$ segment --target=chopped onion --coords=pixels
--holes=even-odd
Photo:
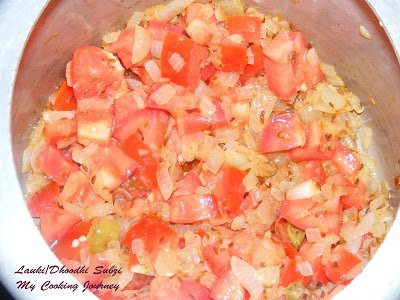
[[[235,15],[243,15],[244,13],[244,6],[242,0],[214,0],[218,6],[219,7],[221,8],[223,12],[226,16]]]
[[[151,45],[151,53],[153,57],[160,59],[162,54],[163,42],[164,41],[160,41],[154,40],[153,41]]]
[[[253,173],[249,172],[243,179],[243,184],[246,189],[247,192],[250,192],[258,183],[258,179]]]
[[[175,252],[167,248],[166,249],[162,249],[158,254],[156,259],[154,263],[154,268],[157,274],[161,276],[165,276],[170,277],[176,274],[179,270],[179,262],[176,256]]]
[[[31,167],[33,172],[36,173],[42,173],[41,169],[37,166],[37,159],[40,154],[45,146],[45,142],[43,138],[34,146],[34,147],[31,154]]]
[[[103,43],[107,44],[111,44],[117,41],[121,33],[121,30],[117,30],[119,31],[110,32],[104,35],[103,38]]]
[[[159,82],[162,77],[161,71],[157,63],[153,60],[148,60],[145,64],[144,62],[144,66],[149,75],[154,82]]]
[[[200,80],[199,84],[194,92],[194,95],[198,98],[202,98],[200,97],[204,95],[209,96],[214,96],[214,92],[209,86],[204,83],[204,81]]]
[[[216,145],[205,162],[204,161],[204,166],[209,170],[215,174],[216,174],[223,164],[224,162],[224,152],[220,147],[219,145]]]
[[[368,30],[367,30],[365,26],[361,25],[360,24],[359,31],[360,35],[366,39],[371,40],[372,40],[372,36]]]
[[[101,203],[88,207],[85,211],[84,216],[86,220],[92,219],[96,217],[103,217],[111,214],[114,212],[114,208],[113,204],[109,203]]]
[[[308,261],[304,261],[296,264],[298,270],[302,276],[310,276],[314,274],[313,270],[309,262]]]
[[[208,43],[209,43],[212,38],[212,30],[210,29],[210,25],[205,22],[205,21],[198,19],[194,19],[187,25],[186,30],[187,33],[193,41],[199,44],[204,45]]]
[[[229,72],[217,71],[215,74],[216,78],[218,82],[221,86],[222,88],[226,89],[234,87],[238,81],[240,77],[238,73]]]
[[[144,245],[144,243],[142,239],[141,238],[137,238],[137,239],[132,240],[131,247],[132,253],[136,255],[143,255],[145,250]]]
[[[319,187],[316,181],[312,179],[303,182],[290,189],[286,192],[286,199],[289,200],[299,200],[309,198],[320,193],[321,192]]]
[[[173,68],[175,72],[178,72],[184,67],[185,63],[184,59],[177,53],[175,51],[170,57],[168,60],[168,62],[172,68]]]
[[[245,261],[235,256],[232,256],[230,265],[233,273],[236,278],[240,283],[249,293],[252,299],[259,299],[263,292],[263,287],[261,281],[255,268],[253,267]]]
[[[179,14],[191,4],[196,1],[194,0],[174,0],[169,3],[163,6],[160,6],[155,12],[156,17],[161,20],[164,21],[168,21],[172,19],[174,17]]]
[[[347,250],[351,253],[356,254],[359,250],[361,246],[362,242],[362,236],[354,235],[355,234],[350,234],[345,238],[346,242],[345,246]]]
[[[247,59],[247,63],[250,65],[254,65],[255,61],[255,57],[253,52],[252,51],[250,47],[248,47],[246,53]]]
[[[22,165],[22,172],[25,173],[29,172],[31,169],[31,159],[34,147],[33,146],[29,146],[24,150],[23,154]]]
[[[307,228],[305,231],[306,236],[307,240],[307,241],[312,243],[317,242],[322,239],[321,233],[319,228]]]
[[[256,133],[260,133],[264,127],[264,123],[261,120],[261,115],[263,115],[264,122],[268,120],[274,108],[277,99],[273,94],[266,90],[260,90],[255,93],[255,97],[251,102],[251,106],[249,120],[249,127]]]
[[[46,123],[52,123],[59,120],[64,119],[73,119],[75,116],[75,111],[44,111],[42,114],[43,118]]]
[[[152,94],[151,95],[151,99],[155,101],[158,105],[162,105],[166,104],[175,96],[176,92],[175,88],[172,85],[168,84],[164,84],[159,88]]]
[[[357,226],[355,232],[355,234],[361,236],[370,232],[371,232],[373,224],[377,221],[376,220],[373,213],[371,212],[370,212],[365,215],[366,216],[361,217],[360,223]]]
[[[208,135],[204,135],[204,140],[201,146],[198,150],[197,155],[197,157],[203,160],[204,161],[206,161],[213,150],[217,144],[217,139],[212,136]]]
[[[225,150],[224,155],[224,160],[227,164],[235,167],[241,170],[245,170],[249,168],[249,162],[250,162],[246,155],[236,152],[232,150]]]
[[[369,127],[362,127],[360,134],[361,134],[361,145],[364,151],[368,151],[370,149],[372,140],[372,129]]]
[[[132,64],[134,64],[138,63],[144,59],[149,54],[151,47],[152,41],[152,37],[149,31],[140,26],[136,26],[135,29],[134,40],[132,52]]]
[[[260,90],[260,87],[255,85],[244,85],[246,86],[237,87],[235,90],[238,100],[248,100],[253,98],[257,90]]]
[[[131,18],[129,20],[127,24],[126,28],[134,28],[140,24],[143,19],[145,15],[145,13],[140,11],[135,11]]]
[[[229,142],[238,140],[240,135],[240,130],[237,128],[222,128],[214,130],[215,139],[217,140],[217,143],[223,143],[225,144]]]
[[[169,199],[173,191],[173,183],[167,167],[163,166],[157,170],[156,174],[157,182],[161,192],[164,199],[167,200]]]
[[[279,266],[273,266],[271,267],[265,267],[261,269],[258,270],[258,274],[261,281],[263,285],[265,285],[267,287],[271,287],[277,284],[278,284],[280,276],[280,270]]]
[[[209,119],[215,113],[216,109],[216,107],[212,101],[208,96],[204,95],[203,95],[200,100],[199,105],[200,110],[202,115],[207,118]]]

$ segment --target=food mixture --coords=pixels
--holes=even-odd
[[[359,120],[363,109],[358,97],[349,91],[332,66],[320,62],[316,50],[294,26],[277,15],[265,15],[237,0],[218,0],[212,1],[176,0],[135,13],[124,28],[104,35],[102,47],[84,46],[76,49],[71,60],[66,66],[66,79],[50,98],[24,155],[23,171],[28,173],[28,207],[33,217],[38,218],[42,235],[65,267],[72,270],[85,264],[89,273],[74,275],[83,284],[89,282],[93,293],[103,299],[288,299],[314,299],[329,298],[338,293],[358,275],[377,249],[393,220],[393,211],[388,203],[388,188],[374,177],[375,161],[366,154],[371,144],[372,131]]]

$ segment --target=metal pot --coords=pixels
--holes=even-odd
[[[0,135],[1,139],[0,156],[1,179],[0,184],[1,199],[0,228],[1,237],[0,258],[1,280],[17,299],[92,298],[91,293],[58,289],[41,290],[41,284],[48,280],[53,284],[62,282],[77,283],[69,274],[19,274],[15,272],[23,265],[27,268],[60,264],[41,237],[25,206],[24,197],[24,178],[21,172],[22,153],[27,144],[29,135],[45,104],[47,97],[61,80],[67,63],[76,47],[87,44],[98,44],[103,33],[122,27],[124,22],[133,11],[150,5],[157,1],[131,0],[29,0],[2,0],[0,4],[0,34],[2,41],[0,52],[0,96],[1,102]],[[399,134],[400,106],[397,98],[400,93],[400,69],[396,51],[400,51],[400,27],[396,19],[400,11],[400,3],[396,0],[371,0],[367,2],[360,0],[337,1],[333,0],[256,0],[247,2],[260,8],[264,12],[281,14],[298,26],[315,45],[323,61],[334,64],[351,89],[362,98],[366,107],[363,119],[373,129],[374,135],[372,154],[378,162],[378,175],[386,179],[391,185],[394,176],[400,172],[400,139]],[[398,254],[400,250],[400,219],[397,218],[380,249],[365,269],[337,298],[342,299],[396,299],[400,297],[400,258]],[[359,25],[364,25],[373,36],[373,40],[366,40],[359,35]],[[16,288],[19,280],[26,280],[36,285],[33,290]],[[397,209],[399,196],[398,190],[393,190],[393,206]],[[369,97],[375,98],[378,104],[373,107],[366,102]]]

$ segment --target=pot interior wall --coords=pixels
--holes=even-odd
[[[373,129],[374,135],[373,146],[369,153],[377,160],[378,176],[385,178],[391,186],[394,176],[400,172],[400,138],[399,131],[400,109],[397,98],[400,93],[400,69],[396,55],[384,30],[368,5],[363,1],[343,1],[327,0],[323,1],[303,0],[295,4],[288,0],[255,0],[247,3],[259,7],[262,12],[282,15],[296,25],[316,47],[322,60],[334,65],[351,90],[361,97],[366,108],[363,117],[364,122]],[[71,58],[75,48],[84,45],[99,45],[103,34],[122,27],[134,10],[139,10],[158,1],[106,0],[55,0],[50,2],[36,23],[23,53],[15,84],[12,106],[12,144],[16,170],[21,170],[22,154],[29,140],[29,136],[43,109],[48,97],[63,78],[66,64]],[[359,25],[363,25],[373,34],[373,40],[366,40],[359,35]],[[394,189],[392,203],[397,209],[398,201],[398,192]],[[21,188],[25,189],[24,176],[18,171]],[[377,106],[370,106],[367,100],[371,97],[376,98]]]

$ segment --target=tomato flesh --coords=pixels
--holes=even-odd
[[[346,281],[345,276],[348,272],[362,261],[356,256],[347,251],[343,246],[338,246],[333,250],[333,254],[338,257],[337,263],[333,264],[333,263],[326,266],[326,275],[332,282],[336,283],[340,283]]]
[[[338,168],[339,172],[340,172],[346,175],[352,175],[361,169],[362,165],[362,164],[358,156],[353,152],[342,144],[338,143],[332,159],[333,164]]]
[[[261,20],[257,17],[247,16],[246,15],[240,16],[228,16],[225,22],[226,28],[230,34],[238,34],[242,35],[247,42],[252,43],[260,43]]]
[[[64,81],[60,86],[55,96],[55,100],[53,105],[53,109],[57,111],[71,111],[76,110],[76,99],[72,88],[68,86],[66,81]]]
[[[73,138],[75,138],[77,133],[77,128],[76,121],[75,119],[69,120],[71,119],[63,119],[48,123],[47,123],[45,127],[45,134],[44,132],[46,142],[50,145],[56,146],[59,141],[66,140]]]
[[[60,190],[59,186],[55,183],[50,183],[37,192],[35,194],[28,202],[28,208],[30,212],[33,217],[39,217],[44,214],[48,211],[58,207],[58,199],[60,195]]]
[[[243,85],[244,84],[250,79],[264,71],[264,54],[263,54],[261,46],[257,44],[250,45],[250,49],[253,54],[254,58],[254,64],[247,64],[244,70],[244,72],[240,77],[240,81]]]
[[[303,181],[305,181],[309,179],[313,179],[317,181],[319,184],[323,185],[325,182],[327,178],[326,174],[321,162],[319,161],[304,161],[299,163],[300,171],[302,173],[302,177]]]
[[[221,59],[222,65],[221,69],[226,72],[233,72],[242,74],[244,71],[247,64],[246,46],[241,44],[237,44],[232,42],[226,42],[221,45],[221,53],[222,57]]]
[[[218,209],[217,204],[213,195],[205,194],[195,194],[193,195],[174,196],[170,201],[171,208],[170,215],[170,220],[172,223],[185,224],[194,223],[200,221],[204,221],[216,217],[218,213]]]

